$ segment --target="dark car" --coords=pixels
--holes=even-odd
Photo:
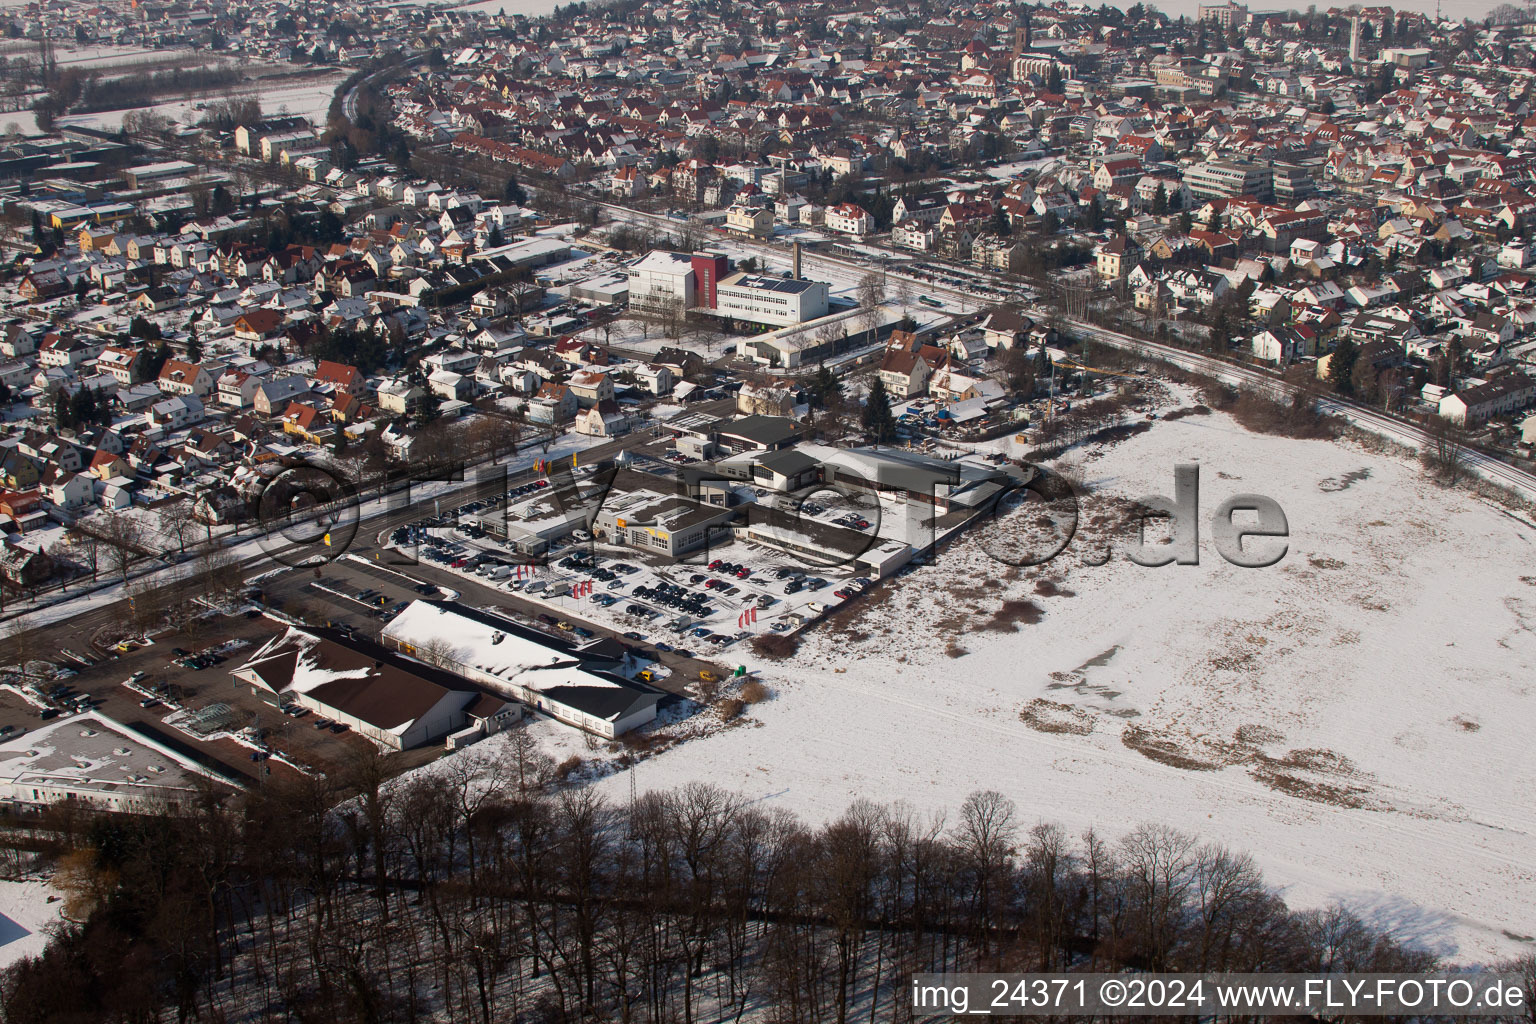
[[[558,620],[552,615],[546,613],[542,613],[537,616],[539,622],[551,625],[555,625]]]

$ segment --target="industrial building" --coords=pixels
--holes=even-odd
[[[661,313],[684,310],[715,316],[735,323],[764,327],[781,327],[794,325],[826,316],[830,302],[827,283],[805,280],[796,272],[787,277],[732,271],[730,258],[719,252],[678,253],[654,250],[626,266],[629,304],[634,310]]]
[[[788,325],[772,332],[744,341],[741,345],[742,355],[764,365],[789,368],[812,366],[821,361],[877,344],[897,325],[905,321],[905,314],[898,310],[879,307],[872,327],[866,311],[858,308],[830,314],[815,320]]]
[[[653,250],[624,268],[628,279],[628,295],[631,308],[642,311],[664,312],[672,308],[688,309],[695,305],[696,285],[692,255],[661,250]]]

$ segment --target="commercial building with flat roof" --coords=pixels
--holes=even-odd
[[[196,165],[187,161],[175,160],[141,165],[125,169],[122,174],[130,188],[139,189],[146,183],[165,179],[186,177],[198,170]]]
[[[634,309],[648,311],[665,311],[669,309],[690,309],[696,304],[696,281],[693,258],[690,254],[678,253],[662,250],[654,250],[627,265],[625,272],[629,282],[628,289],[630,306]]]
[[[724,279],[718,284],[713,312],[728,319],[770,326],[788,326],[820,318],[827,314],[829,298],[828,285],[824,282],[750,274],[741,272]]]
[[[722,506],[706,504],[687,498],[644,489],[616,496],[610,493],[595,517],[593,533],[611,543],[623,544],[640,550],[675,558],[704,546],[712,535],[734,517],[734,511]]]
[[[129,813],[167,813],[192,803],[208,785],[208,780],[234,789],[234,783],[146,735],[94,711],[87,714],[63,718],[0,743],[0,804],[40,808],[57,802],[70,801],[110,811]]]
[[[1272,173],[1268,166],[1250,162],[1227,159],[1214,159],[1192,166],[1185,171],[1184,180],[1192,195],[1199,199],[1251,197],[1266,202],[1272,197]]]
[[[415,601],[383,627],[381,639],[401,652],[422,659],[496,692],[523,702],[563,722],[610,739],[654,720],[661,693],[631,683],[616,672],[623,664],[602,653],[602,640],[584,650],[492,613],[448,602]]]

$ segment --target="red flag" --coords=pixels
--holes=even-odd
[[[755,605],[750,608],[750,620],[752,624],[756,624],[757,620],[757,608]]]

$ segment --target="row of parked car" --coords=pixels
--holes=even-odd
[[[39,719],[50,720],[62,714],[76,714],[91,710],[103,702],[89,694],[75,691],[66,684],[57,682],[43,686],[31,686],[34,695],[42,698],[48,703],[39,710]]]
[[[182,667],[190,670],[199,671],[217,664],[221,663],[225,660],[223,656],[217,652],[209,651],[195,654],[182,648],[178,647],[173,649],[171,660]]]
[[[634,591],[634,596],[689,613],[698,618],[702,618],[713,610],[703,591],[692,591],[676,583],[660,582],[655,587],[637,586]]]

